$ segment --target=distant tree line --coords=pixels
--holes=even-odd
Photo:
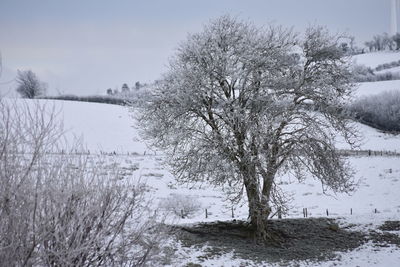
[[[391,36],[387,33],[382,33],[384,34],[378,34],[374,36],[373,35],[373,39],[364,43],[367,48],[368,48],[369,52],[381,51],[388,50],[392,51],[400,49],[400,33],[394,34],[396,35]]]
[[[388,69],[400,66],[400,60],[396,61],[395,61],[388,63],[381,64],[376,67],[375,66],[375,71],[380,71],[386,69]]]
[[[127,105],[127,101],[128,102],[126,98],[122,98],[115,96],[111,95],[105,96],[96,95],[90,96],[86,96],[66,95],[61,95],[59,96],[50,96],[40,97],[43,99],[65,100],[70,101],[79,101],[86,102],[101,103],[108,104],[123,105]]]
[[[379,71],[390,67],[381,67],[382,65],[380,65],[374,69],[371,68],[363,65],[356,65],[353,69],[353,73],[354,81],[357,82],[376,82],[381,81],[396,80],[400,80],[400,73],[390,72],[390,71],[378,73],[375,72]],[[386,64],[383,65],[388,65],[393,65],[390,63]]]
[[[124,83],[119,92],[118,88],[113,89],[109,88],[106,91],[107,95],[117,95],[122,94],[124,95],[137,91],[143,87],[147,86],[147,84],[145,83],[143,84],[138,81],[137,81],[134,86],[130,87],[129,87],[127,83]]]

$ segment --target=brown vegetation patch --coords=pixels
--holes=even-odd
[[[234,251],[235,257],[259,261],[265,261],[282,262],[294,260],[305,260],[318,261],[335,258],[335,252],[346,251],[352,250],[358,247],[367,241],[367,235],[361,232],[349,231],[340,228],[333,219],[319,218],[310,218],[308,219],[292,219],[272,220],[268,223],[270,239],[262,243],[254,241],[254,230],[245,222],[241,221],[217,222],[200,224],[188,227],[178,227],[177,236],[184,246],[211,246],[207,250],[208,254],[203,257],[212,257]]]

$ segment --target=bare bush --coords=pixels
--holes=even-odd
[[[158,227],[145,199],[143,193],[145,189],[143,185],[126,182],[120,179],[118,169],[104,169],[97,159],[88,157],[56,153],[63,130],[55,112],[44,105],[0,100],[0,247],[0,263],[5,266],[139,266],[149,260],[162,235],[152,235],[151,231]]]
[[[398,80],[400,79],[400,75],[399,73],[389,72],[391,71],[376,73],[374,72],[382,70],[387,68],[381,66],[387,66],[386,64],[382,65],[379,65],[375,70],[375,71],[371,68],[363,65],[357,65],[353,67],[354,81],[357,82],[374,82],[383,81],[394,80]],[[392,64],[395,65],[395,63]]]
[[[177,216],[183,218],[190,218],[201,210],[201,205],[197,199],[195,197],[186,195],[176,194],[171,194],[168,198],[164,199],[162,205],[161,203],[161,208],[167,211],[172,213]]]
[[[400,66],[400,60],[396,61],[394,61],[387,63],[381,64],[376,67],[375,68],[376,71],[380,71],[386,69],[388,69]]]
[[[356,101],[350,106],[350,110],[355,114],[355,118],[361,122],[384,131],[396,132],[400,132],[400,92],[395,90],[383,92],[377,95],[367,96],[360,99]]]

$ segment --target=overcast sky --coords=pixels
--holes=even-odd
[[[293,27],[299,32],[309,25],[314,24],[326,25],[333,32],[347,32],[355,37],[360,44],[369,39],[376,34],[390,31],[390,0],[200,0],[196,1],[184,0],[150,0],[144,1],[112,0],[0,0],[0,52],[2,56],[3,71],[0,80],[0,92],[4,94],[15,90],[15,83],[7,82],[14,78],[17,69],[23,70],[30,69],[36,73],[40,79],[48,83],[49,88],[48,93],[52,95],[60,94],[73,94],[84,95],[105,93],[107,88],[120,88],[123,83],[133,86],[136,81],[150,82],[158,78],[165,71],[169,57],[173,55],[178,43],[186,39],[187,33],[200,31],[203,25],[212,19],[225,14],[229,14],[262,25],[270,23]]]

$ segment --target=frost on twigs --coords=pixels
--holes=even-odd
[[[240,21],[224,15],[206,25],[202,32],[190,35],[179,47],[176,54],[171,60],[169,70],[156,85],[150,98],[141,104],[138,120],[143,130],[143,137],[151,140],[154,145],[164,150],[177,178],[182,182],[205,182],[217,186],[230,187],[229,192],[238,196],[243,193],[247,195],[251,224],[255,225],[261,238],[266,238],[266,219],[272,215],[273,210],[281,208],[286,199],[275,183],[275,177],[290,170],[299,179],[310,174],[334,191],[347,192],[353,188],[351,172],[344,160],[337,152],[334,146],[335,135],[342,135],[349,144],[354,145],[356,135],[352,126],[346,118],[344,106],[353,89],[350,61],[339,47],[341,36],[332,36],[323,27],[314,27],[307,29],[303,37],[295,34],[290,30],[274,26],[259,28],[249,23]]]
[[[144,186],[115,178],[121,174],[117,168],[106,168],[100,159],[92,158],[88,155],[56,153],[63,130],[59,119],[52,109],[34,101],[25,102],[0,99],[0,260],[1,266],[116,266],[131,265],[138,266],[155,259],[153,256],[163,237],[152,212],[147,209],[151,207],[144,196]]]

